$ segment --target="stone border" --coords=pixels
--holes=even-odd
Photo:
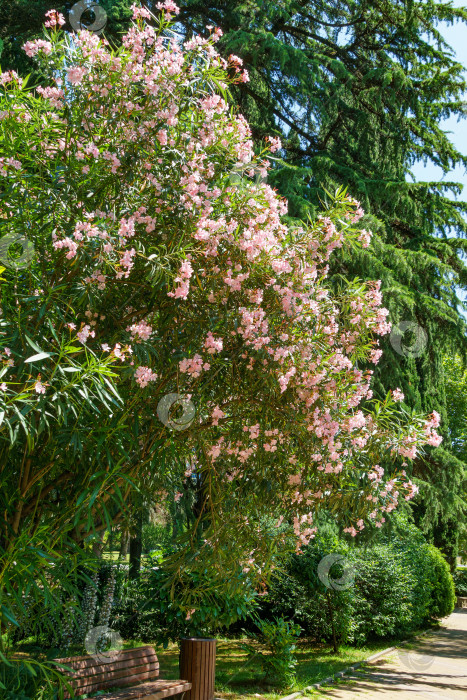
[[[389,647],[368,657],[360,662],[358,662],[331,676],[322,680],[318,683],[306,687],[301,690],[280,698],[279,700],[296,700],[302,697],[305,693],[317,690],[324,685],[329,685],[343,678],[348,673],[352,673],[363,665],[379,658],[394,651],[401,646],[414,642],[420,637],[424,636],[433,630],[425,630],[412,637],[401,642],[396,646]]]

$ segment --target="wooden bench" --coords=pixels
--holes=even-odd
[[[184,693],[191,689],[191,683],[183,680],[155,680],[159,675],[159,663],[154,648],[150,646],[118,651],[108,660],[102,660],[90,655],[75,657],[56,659],[56,663],[69,667],[70,671],[64,671],[70,677],[74,695],[65,692],[64,698],[78,698],[84,694],[91,694],[103,689],[132,687],[98,696],[98,700],[132,700],[142,698],[149,700],[157,700],[179,694],[183,697]]]

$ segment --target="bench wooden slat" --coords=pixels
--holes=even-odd
[[[92,693],[98,690],[103,690],[107,688],[132,686],[142,682],[154,679],[154,673],[150,672],[146,672],[133,675],[128,675],[124,677],[115,679],[114,677],[110,676],[105,680],[103,679],[92,683],[78,689],[81,694],[88,693]]]
[[[188,691],[191,687],[191,683],[184,681],[169,681],[160,680],[156,681],[150,682],[129,689],[116,691],[100,696],[97,700],[138,700],[145,697],[145,700],[159,700]]]
[[[73,670],[80,671],[100,664],[105,665],[113,663],[113,661],[105,662],[98,661],[94,656],[88,654],[82,656],[61,658],[54,661],[70,666]],[[157,656],[153,647],[148,646],[132,649],[115,651],[115,661],[125,661],[126,663],[130,663],[132,659],[136,659],[142,657],[154,657],[157,661]]]
[[[109,663],[96,663],[96,666],[88,668],[84,670],[73,668],[73,675],[80,679],[89,678],[93,678],[98,675],[118,673],[121,670],[138,668],[142,666],[149,666],[154,672],[154,676],[158,678],[159,664],[156,657],[151,657],[147,659],[141,657],[138,659],[134,660],[130,663],[124,660],[120,660]]]
[[[124,667],[117,670],[113,670],[109,675],[105,670],[101,673],[91,674],[87,672],[85,676],[79,676],[73,680],[73,687],[76,689],[82,689],[108,679],[110,676],[113,681],[118,681],[123,678],[138,676],[139,674],[150,673],[150,678],[155,678],[158,676],[159,664],[143,664],[129,669]],[[114,685],[118,685],[118,682],[114,682]],[[147,679],[148,675],[144,677]]]

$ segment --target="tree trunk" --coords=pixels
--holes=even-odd
[[[107,548],[110,555],[110,559],[112,562],[113,545],[114,547],[113,541],[114,543],[114,530],[112,527],[109,533],[109,537],[107,543]]]
[[[119,555],[119,559],[125,559],[128,553],[130,538],[128,531],[124,530],[126,531],[122,531],[121,536]]]
[[[139,508],[136,514],[136,522],[133,535],[130,540],[129,551],[129,578],[133,580],[138,578],[140,574],[142,550],[142,538],[143,516],[142,508]]]
[[[104,544],[105,530],[104,530],[100,533],[99,538],[99,540],[93,542],[92,547],[92,551],[94,556],[100,559],[102,558],[103,548],[104,550]]]
[[[329,590],[326,591],[326,596],[331,625],[332,630],[333,642],[333,651],[338,654],[338,647],[336,633],[335,629],[333,613],[333,609],[332,605]]]

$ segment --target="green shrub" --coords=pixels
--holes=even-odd
[[[261,619],[271,620],[281,616],[301,626],[304,636],[311,638],[319,642],[326,642],[332,640],[333,635],[327,600],[325,591],[318,587],[314,588],[312,584],[302,583],[297,577],[286,572],[278,572],[272,578],[267,597],[261,602]],[[341,643],[347,640],[350,623],[348,600],[349,596],[347,592],[331,591],[333,609],[335,613],[337,629],[337,642]]]
[[[455,592],[458,596],[467,597],[467,569],[458,569],[453,576],[453,579],[455,587]]]
[[[282,618],[279,618],[273,621],[258,620],[257,624],[260,630],[260,635],[250,635],[257,641],[257,645],[242,644],[241,646],[248,651],[249,658],[260,658],[262,669],[269,684],[284,688],[292,685],[295,679],[295,669],[297,662],[294,655],[295,643],[301,631],[300,626]]]
[[[379,535],[378,542],[350,547],[346,542],[331,533],[319,536],[306,547],[301,555],[293,555],[282,571],[275,574],[270,584],[268,596],[261,601],[260,617],[271,621],[275,617],[283,617],[299,624],[306,635],[318,641],[331,641],[335,635],[335,644],[350,642],[362,644],[373,639],[405,635],[427,624],[430,620],[445,616],[452,611],[454,602],[452,581],[447,564],[439,550],[426,542],[420,530],[402,515],[394,519],[394,529],[383,536]],[[335,590],[332,585],[324,586],[318,575],[318,564],[329,553],[339,553],[355,568],[355,583],[342,590]]]
[[[386,537],[384,541],[391,545],[405,569],[411,571],[414,581],[409,596],[411,611],[411,624],[407,631],[413,631],[425,625],[431,618],[430,609],[430,596],[427,584],[427,571],[428,561],[425,551],[427,544],[422,532],[414,525],[408,522],[406,518],[402,516],[397,519],[400,530]]]
[[[363,550],[355,550],[353,559],[356,571],[355,585],[353,591],[352,629],[350,638],[358,644],[363,644],[370,639],[392,637],[413,629],[414,625],[412,603],[412,592],[417,583],[413,573],[408,566],[404,565],[403,558],[394,546],[388,543],[374,546]]]
[[[426,545],[425,550],[427,561],[427,584],[429,588],[429,613],[432,618],[441,618],[447,616],[454,610],[456,599],[453,579],[448,564],[439,550],[432,545]]]
[[[329,641],[335,638],[336,644],[343,643],[348,640],[351,626],[352,594],[351,589],[339,590],[326,587],[318,576],[318,566],[323,557],[332,553],[339,553],[346,557],[349,548],[347,544],[329,532],[320,535],[298,555],[293,555],[283,569],[275,573],[271,581],[268,594],[261,602],[260,615],[262,619],[272,620],[278,617],[283,617],[301,626],[305,635],[318,641]]]

